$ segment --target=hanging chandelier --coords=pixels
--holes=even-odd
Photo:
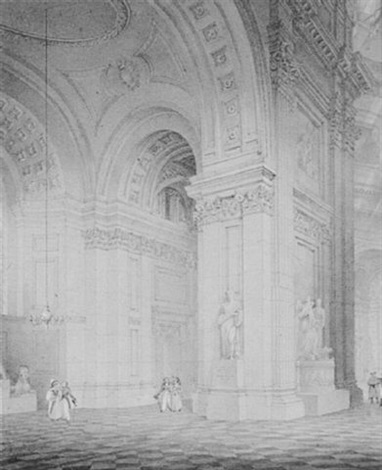
[[[63,324],[66,320],[66,317],[57,315],[53,313],[49,304],[49,291],[48,272],[49,258],[48,254],[49,232],[49,220],[48,216],[49,208],[49,147],[48,124],[48,9],[46,6],[45,11],[45,135],[46,139],[45,148],[45,208],[44,212],[45,228],[45,305],[37,312],[29,314],[29,320],[34,327],[44,326],[48,329],[50,326]]]

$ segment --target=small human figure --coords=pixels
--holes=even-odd
[[[70,409],[71,409],[77,406],[77,400],[72,393],[68,381],[63,381],[61,384],[62,398],[68,402],[69,408]]]
[[[376,372],[371,372],[369,378],[367,382],[368,388],[368,394],[370,402],[371,403],[375,402],[374,401],[378,404],[380,399],[380,392],[379,388],[380,382],[379,378],[376,376]]]
[[[171,385],[169,377],[165,377],[162,382],[160,390],[154,397],[158,402],[160,412],[163,412],[167,410],[171,410]]]
[[[174,377],[172,381],[170,395],[171,395],[170,404],[171,411],[176,412],[180,412],[182,409],[182,400],[181,395],[182,389],[181,382],[179,378],[180,377]]]
[[[235,298],[234,294],[230,291],[226,291],[223,302],[220,308],[218,318],[218,324],[220,329],[221,351],[221,357],[224,359],[235,359],[239,357],[239,329],[242,323],[242,314],[239,302]]]
[[[70,418],[69,405],[67,400],[63,398],[62,390],[59,380],[53,379],[50,384],[50,388],[47,393],[46,398],[48,402],[48,416],[52,421],[56,421],[61,419],[66,420],[69,424]]]

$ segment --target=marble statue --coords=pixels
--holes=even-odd
[[[23,365],[19,367],[19,372],[18,379],[16,383],[11,389],[12,394],[16,396],[19,396],[24,394],[29,393],[32,391],[29,379],[29,369],[27,366]]]
[[[239,357],[239,329],[242,323],[242,312],[240,306],[240,302],[235,298],[235,294],[231,291],[226,291],[223,302],[220,308],[218,318],[218,323],[220,330],[221,357],[225,359],[234,359]]]
[[[324,308],[323,308],[321,299],[313,301],[309,296],[305,302],[298,301],[296,310],[298,321],[298,338],[297,342],[298,348],[298,358],[306,360],[328,360],[332,349],[324,346],[323,332],[326,322],[326,313]]]

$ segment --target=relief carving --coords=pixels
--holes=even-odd
[[[46,187],[46,172],[45,166],[47,165],[49,189],[58,190],[62,189],[62,180],[56,157],[51,151],[46,162],[46,139],[44,134],[38,121],[33,118],[27,111],[22,109],[18,106],[9,98],[2,97],[0,100],[0,141],[16,164],[21,178],[24,191],[28,196],[39,197]]]
[[[205,224],[216,222],[218,221],[242,216],[247,213],[254,212],[264,212],[271,215],[273,210],[274,196],[273,189],[264,183],[260,183],[253,189],[249,190],[244,193],[236,192],[233,196],[224,198],[220,197],[213,199],[201,199],[195,203],[194,220],[199,227]]]
[[[218,50],[211,53],[212,59],[213,57],[214,65],[217,67],[224,65],[227,61],[227,57],[226,52],[227,48],[228,47],[224,46]]]
[[[83,231],[83,235],[85,242],[85,248],[90,249],[100,249],[105,250],[120,249],[161,259],[168,262],[181,265],[193,270],[196,266],[196,257],[194,253],[186,251],[144,236],[117,228],[113,229],[104,229],[94,228]]]
[[[219,34],[217,25],[215,22],[210,24],[201,30],[206,41],[207,42],[211,42],[217,39]]]
[[[316,240],[321,243],[330,243],[332,238],[332,230],[330,226],[326,223],[320,222],[313,218],[296,208],[294,210],[294,227],[295,231],[299,232],[307,236]]]
[[[281,37],[281,22],[276,22],[275,24],[271,24],[268,28],[269,38],[271,82],[275,88],[289,86],[300,77],[300,69],[294,57],[294,45]]]
[[[220,84],[220,88],[222,92],[226,92],[234,90],[237,88],[235,80],[234,72],[230,72],[230,73],[218,78]]]
[[[299,168],[311,178],[317,180],[318,176],[318,161],[319,139],[319,133],[317,128],[311,123],[307,123],[303,131],[299,136],[297,142],[297,163]]]
[[[208,10],[205,6],[204,1],[200,0],[195,3],[189,7],[189,8],[193,15],[195,20],[199,20],[209,14]]]
[[[119,96],[133,91],[140,87],[147,80],[147,66],[143,59],[135,57],[130,59],[120,58],[114,62],[109,64],[103,71],[101,75],[101,81],[106,92],[110,96]]]

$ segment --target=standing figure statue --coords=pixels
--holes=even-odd
[[[325,309],[323,308],[321,299],[313,301],[309,296],[306,301],[297,305],[297,316],[299,324],[298,331],[298,358],[306,360],[325,360],[329,358],[329,354],[332,352],[331,348],[324,347],[323,331],[326,323],[326,316]]]
[[[239,329],[242,323],[242,313],[239,302],[235,297],[232,291],[226,291],[223,302],[220,308],[218,318],[218,324],[220,329],[221,351],[221,357],[225,359],[234,359],[239,357]]]
[[[311,360],[316,359],[319,345],[318,340],[317,328],[316,324],[314,308],[313,307],[314,303],[309,296],[306,301],[299,307],[299,311],[297,312],[299,323],[298,355],[301,359]]]

